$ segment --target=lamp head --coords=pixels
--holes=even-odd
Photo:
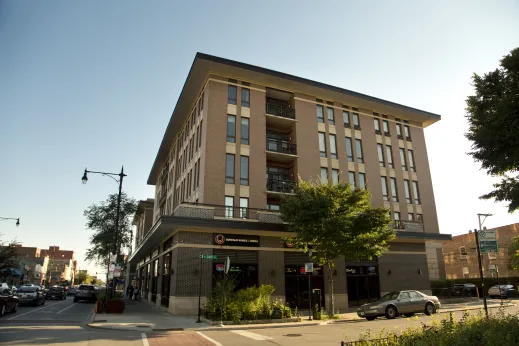
[[[81,178],[83,184],[86,184],[88,180],[87,174],[87,170],[85,168],[84,174],[82,178],[82,180]]]
[[[16,224],[16,225],[18,228],[20,224],[20,220],[18,217]]]

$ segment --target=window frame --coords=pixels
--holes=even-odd
[[[326,167],[321,167],[320,170],[320,178],[321,184],[327,184],[329,181],[328,172],[328,168]]]
[[[380,121],[381,120],[377,118],[373,118],[374,121],[375,133],[379,135],[381,134]]]
[[[243,186],[249,186],[250,180],[249,176],[250,174],[250,162],[249,157],[250,156],[240,155],[240,185]],[[243,169],[246,164],[246,170]]]
[[[419,188],[418,183],[418,181],[414,181],[413,179],[412,183],[412,187],[413,191],[414,201],[416,205],[421,205],[421,200]]]
[[[401,167],[403,171],[408,171],[408,165],[406,156],[405,152],[405,148],[399,148],[401,164]]]
[[[249,198],[247,197],[240,197],[239,200],[239,210],[240,218],[244,219],[248,219],[249,200]],[[243,204],[246,204],[246,206],[241,205]],[[246,202],[247,203],[242,203],[242,202]]]
[[[353,171],[349,171],[348,174],[348,182],[351,186],[352,189],[356,188],[356,181],[355,172]],[[353,181],[352,183],[352,179],[353,177]]]
[[[410,182],[408,179],[404,179],[404,190],[407,204],[412,204],[411,189]]]
[[[364,159],[362,145],[362,140],[360,139],[355,138],[355,142],[356,146],[355,148],[357,160],[358,163],[364,164]]]
[[[245,145],[249,145],[250,143],[249,139],[250,137],[250,132],[249,134],[250,128],[250,122],[249,118],[245,117],[241,117],[240,122],[240,143]],[[244,125],[244,122],[246,122],[246,125]],[[245,127],[246,131],[244,131],[244,127]],[[244,135],[244,134],[246,134],[245,138]]]
[[[334,184],[334,185],[339,183],[339,170],[337,169],[333,169],[332,167],[331,183]]]
[[[409,149],[407,150],[408,154],[408,160],[409,170],[413,172],[416,172],[416,169],[414,157],[414,151],[411,149]]]
[[[380,167],[385,167],[384,149],[383,145],[381,143],[377,143],[377,154]]]
[[[325,123],[324,116],[324,108],[323,106],[318,104],[319,105],[316,105],[317,118],[317,122],[320,123]]]
[[[235,158],[235,154],[232,154],[226,153],[226,157],[225,176],[225,183],[228,184],[235,184],[235,164],[236,166]],[[232,172],[228,172],[229,165],[230,163],[229,161],[232,157]],[[229,175],[229,173],[232,173],[232,175]]]
[[[385,136],[390,136],[389,121],[387,120],[383,120],[382,123],[382,128]]]
[[[343,116],[343,123],[345,128],[351,128],[350,118],[349,111],[347,110],[342,110]]]
[[[235,105],[237,105],[237,86],[233,85],[228,85],[228,104]],[[232,90],[234,90],[234,100],[232,97]]]
[[[410,129],[409,125],[405,125],[404,123],[404,133],[406,141],[411,141]]]
[[[390,177],[390,182],[391,198],[392,202],[399,202],[397,182],[395,177]]]
[[[381,176],[382,197],[384,201],[389,201],[389,193],[388,188],[387,177],[385,176]]]
[[[329,134],[329,140],[330,154],[332,159],[338,159],[337,150],[337,146],[336,135],[334,134]]]
[[[229,143],[236,143],[236,115],[228,114],[227,116],[226,141]],[[233,134],[229,134],[232,130]],[[234,121],[231,121],[231,119],[234,119]],[[231,124],[233,123],[234,124],[233,127]]]
[[[326,136],[324,132],[318,132],[318,136],[319,146],[320,157],[326,158],[327,156],[326,140]],[[324,145],[324,149],[323,147]]]
[[[386,158],[388,167],[394,169],[394,162],[392,153],[392,149],[391,145],[386,145]]]
[[[234,196],[225,196],[224,199],[224,216],[227,218],[234,218]],[[228,202],[230,201],[231,203]]]
[[[334,110],[332,107],[327,107],[327,116],[328,124],[331,125],[335,125],[335,121]],[[330,117],[331,114],[331,119]]]
[[[357,112],[353,112],[353,117],[354,129],[357,130],[361,130],[360,119],[359,114]]]
[[[396,123],[397,135],[398,139],[402,139],[403,140],[404,138],[402,134],[402,124],[398,123]]]
[[[346,158],[347,162],[354,162],[354,156],[352,139],[353,138],[345,136],[346,154]],[[348,153],[348,148],[350,153],[349,155]]]
[[[250,108],[250,89],[241,87],[241,106],[243,107]],[[248,99],[245,101],[243,100]]]
[[[360,172],[358,173],[359,177],[359,188],[364,189],[366,188],[366,174],[364,172]]]

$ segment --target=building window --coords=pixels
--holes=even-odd
[[[236,105],[237,101],[236,99],[237,97],[237,87],[232,85],[229,85],[228,88],[228,104]]]
[[[234,143],[236,142],[236,116],[234,115],[228,115],[227,118],[227,142]]]
[[[197,172],[196,185],[198,188],[200,184],[200,157],[198,160]]]
[[[400,152],[400,156],[401,162],[402,170],[407,171],[407,166],[405,154],[405,149],[403,148],[399,148]]]
[[[412,203],[410,193],[410,185],[409,180],[404,180],[404,186],[406,201],[409,205],[410,204]]]
[[[393,218],[395,221],[399,221],[400,219],[400,212],[394,212],[393,214]]]
[[[234,170],[235,172],[235,158],[234,154],[226,154],[226,183],[229,184],[234,184],[234,179],[235,175]]]
[[[379,163],[380,166],[383,167],[385,166],[384,157],[383,145],[381,144],[377,144],[378,159]]]
[[[459,246],[460,259],[465,259],[467,258],[467,254],[468,254],[465,246],[461,246],[460,248]]]
[[[383,127],[384,135],[386,136],[390,136],[389,126],[389,122],[387,120],[383,120]]]
[[[337,159],[337,152],[336,139],[336,135],[332,134],[329,134],[330,148],[331,158],[333,159]]]
[[[333,108],[331,108],[327,107],[327,111],[328,121],[329,125],[335,125],[334,112]]]
[[[360,125],[359,114],[357,113],[353,113],[353,119],[354,125],[354,129],[359,130],[361,129]]]
[[[353,162],[353,154],[352,145],[352,141],[350,137],[346,137],[346,151],[347,161],[349,162]]]
[[[497,253],[493,252],[492,253],[488,253],[488,259],[493,260],[497,259]]]
[[[200,99],[200,111],[202,111],[204,106],[204,92],[202,92]]]
[[[240,159],[240,185],[248,186],[249,184],[249,157],[247,156],[241,156]]]
[[[462,270],[463,278],[469,278],[469,268],[467,267],[463,267]]]
[[[200,121],[200,131],[198,139],[199,143],[198,142],[198,146],[200,149],[202,142],[202,130],[203,126],[202,128],[203,121]]]
[[[249,145],[249,119],[244,117],[242,117],[241,120],[241,144]]]
[[[366,185],[365,173],[359,172],[359,188],[364,189],[365,189]]]
[[[228,218],[233,218],[234,216],[234,197],[232,196],[225,196],[225,217]]]
[[[325,167],[321,167],[320,176],[321,183],[324,184],[328,183],[328,169]]]
[[[197,179],[199,172],[198,166],[198,162],[195,162],[194,168],[193,171],[194,177],[193,182],[193,186],[195,190],[198,186],[197,185]]]
[[[390,180],[391,187],[392,201],[394,202],[398,202],[398,196],[397,187],[396,178],[391,177]]]
[[[418,182],[417,181],[413,181],[412,183],[413,187],[413,192],[414,196],[415,204],[421,204],[419,190],[418,186]]]
[[[409,126],[408,125],[404,125],[404,131],[405,137],[407,141],[411,141],[410,130]]]
[[[250,107],[250,90],[246,88],[242,88],[241,91],[241,105],[244,107]]]
[[[277,204],[268,203],[267,205],[267,209],[273,211],[280,211],[280,206],[281,205]]]
[[[423,224],[423,215],[421,214],[416,214],[417,218],[416,221],[422,224]]]
[[[334,184],[338,184],[339,180],[339,170],[337,169],[332,169],[332,183]]]
[[[349,128],[351,128],[349,113],[349,111],[347,111],[343,110],[343,117],[344,127]]]
[[[388,193],[387,181],[387,177],[383,176],[381,177],[382,191],[383,199],[384,201],[388,201],[389,200]]]
[[[387,145],[386,146],[386,156],[388,167],[393,168],[394,168],[394,166],[392,152],[391,146]]]
[[[241,197],[240,200],[239,204],[240,208],[240,218],[247,219],[248,217],[248,204],[249,200],[250,199]]]
[[[355,173],[350,171],[349,173],[348,171],[348,180],[350,181],[348,181],[351,186],[351,187],[353,190],[356,186],[355,177]]]
[[[326,146],[325,137],[325,133],[321,132],[318,133],[319,139],[319,143],[320,157],[326,157]]]
[[[396,127],[397,131],[397,135],[398,139],[403,139],[402,133],[402,129],[401,124],[398,124],[397,122]]]
[[[319,105],[317,105],[317,121],[320,123],[324,123],[324,117],[323,110],[323,106]]]
[[[356,151],[357,159],[358,163],[364,163],[363,156],[362,148],[362,144],[361,140],[357,139],[356,140]]]
[[[375,132],[377,134],[381,134],[380,127],[380,120],[378,118],[374,118],[374,122]]]
[[[416,172],[415,164],[414,159],[414,155],[413,150],[408,149],[408,157],[409,167],[411,171]]]
[[[408,213],[408,221],[414,221],[414,214],[412,213]]]

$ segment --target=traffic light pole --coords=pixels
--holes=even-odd
[[[484,283],[483,270],[481,256],[481,252],[479,242],[479,237],[478,230],[474,230],[476,243],[477,252],[479,268],[481,286],[482,288],[482,293],[484,305],[485,315],[488,319],[488,308],[487,304],[485,288]]]

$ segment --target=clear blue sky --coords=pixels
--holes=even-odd
[[[464,118],[465,97],[472,92],[470,77],[473,72],[483,73],[497,67],[499,59],[519,44],[519,3],[515,1],[434,1],[427,5],[413,1],[373,1],[361,4],[357,1],[264,1],[254,4],[242,1],[194,1],[181,3],[173,1],[46,1],[0,0],[0,216],[21,217],[22,225],[17,229],[12,222],[0,222],[2,241],[16,238],[26,246],[46,247],[54,244],[74,251],[82,264],[89,237],[82,211],[89,205],[104,199],[118,188],[116,183],[105,177],[92,175],[86,186],[79,181],[84,168],[117,172],[123,163],[128,176],[123,188],[130,195],[142,199],[153,196],[153,188],[145,184],[168,121],[195,54],[199,51],[269,68],[324,82],[440,114],[444,119],[426,130],[427,140],[441,232],[459,234],[477,226],[476,212],[491,212],[497,215],[486,222],[490,227],[519,221],[517,214],[508,215],[504,207],[489,201],[480,201],[477,197],[491,189],[492,180],[466,154],[471,145],[462,137],[468,126]]]

